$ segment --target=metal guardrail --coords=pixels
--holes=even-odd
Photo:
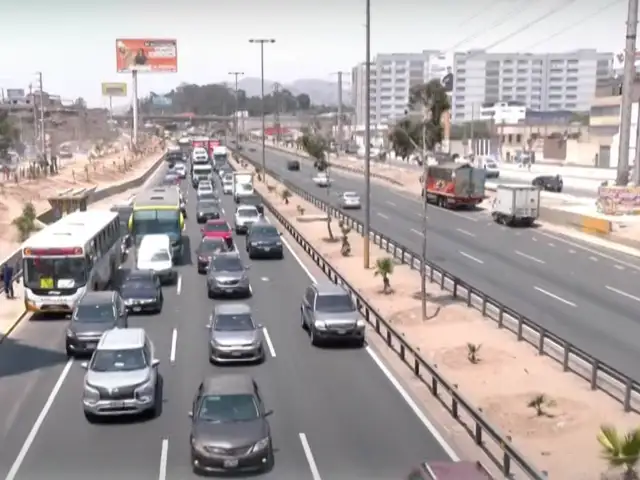
[[[156,170],[162,163],[165,157],[163,153],[156,162],[141,176],[124,183],[95,191],[91,197],[91,203],[97,202],[109,197],[122,193],[129,189],[134,188],[144,183]],[[0,272],[8,264],[14,266],[21,265],[22,251],[20,248],[4,259],[0,264]],[[48,224],[56,222],[55,213],[52,208],[39,215],[36,219],[43,223]],[[17,282],[22,276],[22,270],[18,268],[18,271],[14,271],[12,282]],[[0,280],[0,294],[4,293],[4,286]]]
[[[429,390],[433,395],[472,438],[475,444],[495,463],[506,478],[513,478],[514,473],[513,469],[514,463],[530,480],[547,480],[546,474],[540,471],[523,456],[512,443],[510,438],[500,433],[498,429],[489,423],[471,403],[458,392],[457,386],[449,382],[405,340],[402,334],[397,331],[358,293],[356,289],[339,274],[323,257],[268,200],[258,193],[264,204],[331,281],[344,286],[354,298],[357,308],[365,320],[385,342],[386,346],[396,353],[400,359]],[[493,452],[497,449],[502,452],[499,456]],[[488,442],[492,443],[494,450],[489,448]]]
[[[479,310],[483,316],[497,322],[498,328],[504,328],[515,334],[517,341],[523,341],[534,347],[540,355],[546,355],[560,363],[564,372],[571,372],[588,381],[591,390],[599,389],[623,405],[624,411],[640,411],[640,383],[557,335],[465,281],[426,259],[425,266],[430,283],[438,282],[441,289],[451,292],[453,298],[462,300],[469,307]],[[287,187],[291,192],[345,223],[362,236],[365,230],[362,222],[294,184],[268,168],[266,173]],[[420,255],[412,251],[407,247],[374,229],[370,229],[370,237],[373,242],[396,259],[418,271],[422,270],[422,260]],[[243,158],[257,168],[262,168],[258,163],[243,155]]]

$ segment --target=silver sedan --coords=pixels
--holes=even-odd
[[[344,209],[361,209],[361,203],[359,195],[355,192],[344,192],[340,197],[340,207]]]

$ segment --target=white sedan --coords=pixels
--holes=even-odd
[[[326,187],[330,186],[331,182],[330,178],[329,177],[326,173],[320,172],[322,173],[319,173],[313,177],[313,181],[317,187]]]
[[[346,209],[361,209],[361,203],[359,195],[355,192],[344,192],[340,198],[340,204],[341,208]]]

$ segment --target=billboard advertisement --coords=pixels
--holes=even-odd
[[[156,96],[152,96],[152,103],[154,106],[161,107],[168,107],[172,105],[172,99],[168,97],[155,95]]]
[[[127,84],[125,83],[107,82],[103,82],[101,85],[102,95],[109,97],[127,97]]]
[[[17,100],[24,99],[25,95],[25,90],[23,89],[6,89],[6,95],[9,100]]]
[[[177,72],[177,41],[174,39],[116,39],[116,67],[118,73],[129,73],[134,71],[143,72]]]

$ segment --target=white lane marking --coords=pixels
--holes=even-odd
[[[640,266],[630,263],[607,254],[560,237],[554,235],[546,232],[538,231],[537,230],[537,234],[543,235],[556,240],[562,242],[575,248],[577,248],[597,256],[625,266],[631,268],[635,270],[640,271]]]
[[[533,237],[532,236],[532,241],[537,242],[538,241],[537,238]]]
[[[623,270],[625,270],[625,267],[621,265],[616,265],[618,264],[614,265],[615,268],[622,271]]]
[[[6,480],[15,480],[21,466],[47,416],[72,366],[74,361],[71,357],[67,362],[62,371],[34,424],[23,444],[5,479]]]
[[[269,280],[269,278],[267,277],[261,277],[261,281],[268,282]]]
[[[387,200],[386,202],[385,200],[385,203],[391,206],[396,207],[396,204],[393,202]]]
[[[542,260],[532,256],[516,250],[515,253],[520,256],[540,264],[545,264],[546,262]]]
[[[459,251],[460,254],[465,257],[471,260],[480,264],[484,264],[484,261],[481,260],[465,252],[461,251]]]
[[[426,416],[420,408],[377,354],[371,347],[367,346],[366,350],[372,359],[400,394],[420,421],[427,429],[431,435],[443,448],[452,461],[458,461],[460,460],[457,454],[432,423]]]
[[[610,291],[618,294],[627,298],[640,302],[640,298],[638,297],[618,289],[610,286],[605,286],[606,289]]]
[[[472,222],[477,222],[480,220],[479,219],[467,216],[449,209],[443,208],[438,209],[449,214],[454,215]]]
[[[424,236],[423,232],[421,232],[415,229],[410,229],[410,231],[418,235],[423,236]]]
[[[313,480],[321,480],[321,477],[306,435],[303,433],[299,433],[299,436],[305,456],[310,468]]]
[[[576,304],[559,296],[556,295],[541,288],[534,285],[534,289],[539,292],[563,303],[570,306],[574,307],[578,306]]]
[[[377,215],[381,217],[381,218],[388,219],[390,218],[386,215],[378,212]]]
[[[556,246],[552,243],[548,243],[548,246],[550,247],[554,247]]]
[[[179,274],[176,283],[176,287],[177,295],[179,295],[181,294],[182,284],[182,278],[181,274]]]
[[[366,347],[367,352],[376,364],[405,401],[424,426],[442,447],[452,461],[459,461],[459,457],[433,424],[422,411],[403,386],[370,347]],[[316,278],[302,261],[285,238],[282,238],[282,242],[287,248],[308,277],[314,284],[318,283]],[[301,441],[304,445],[308,443],[304,434],[300,434]]]
[[[592,261],[597,262],[598,260],[595,256],[591,256],[588,258]]]
[[[167,472],[168,450],[168,439],[162,439],[161,449],[160,462],[158,480],[166,480],[167,476]]]
[[[173,365],[174,364],[176,359],[177,341],[177,337],[178,335],[177,330],[175,327],[172,332],[171,342],[170,353],[170,361]]]
[[[575,254],[576,252],[575,250],[571,249],[569,251],[570,254]]]
[[[476,237],[476,235],[463,229],[457,228],[456,230],[460,233],[461,233],[470,237]]]
[[[262,328],[264,337],[267,344],[268,349],[271,356],[275,358],[276,354],[272,340],[266,327],[264,325]]]

